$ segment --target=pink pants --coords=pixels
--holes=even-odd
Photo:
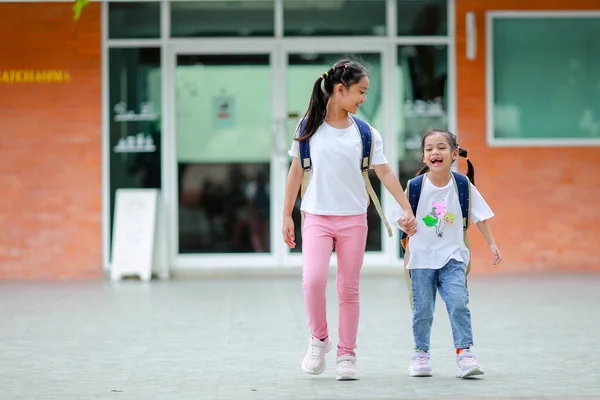
[[[329,264],[335,238],[336,253],[338,261],[337,278],[337,291],[339,306],[339,326],[338,356],[348,354],[355,355],[356,341],[359,318],[359,279],[365,251],[367,234],[367,223],[366,214],[351,216],[326,216],[306,213],[302,233],[303,277],[303,290],[305,306],[307,310],[309,327],[313,337],[322,339],[328,337],[328,329],[326,317],[326,288],[329,272]]]

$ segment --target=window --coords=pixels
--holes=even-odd
[[[109,119],[110,167],[110,223],[112,226],[114,211],[116,190],[123,188],[161,189],[161,114],[162,100],[161,87],[160,48],[110,48],[109,53],[109,115],[104,116]]]
[[[350,0],[346,1],[328,0],[315,1],[293,0],[284,0],[284,36],[386,36],[386,7],[385,0]]]
[[[263,37],[274,36],[274,0],[255,0],[233,1],[209,0],[207,1],[181,1],[171,2],[171,37],[177,38],[190,37]]]
[[[188,54],[177,56],[175,75],[175,115],[178,180],[179,254],[244,253],[270,253],[271,186],[270,167],[273,134],[271,130],[272,118],[271,84],[272,70],[269,54],[246,54],[224,55]]]
[[[488,65],[494,66],[488,70],[488,139],[491,144],[501,145],[570,144],[600,143],[600,40],[600,15],[558,16],[551,18],[544,15],[519,14],[505,15],[499,13],[488,17]]]
[[[108,2],[109,36],[110,39],[121,39],[140,38],[144,39],[151,38],[160,38],[160,2]]]
[[[400,36],[444,36],[448,34],[447,23],[448,10],[447,9],[447,0],[397,0],[397,34]]]

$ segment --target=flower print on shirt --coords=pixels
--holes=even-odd
[[[437,201],[432,201],[432,208],[431,212],[424,217],[423,220],[427,227],[431,227],[435,228],[437,236],[441,238],[443,237],[443,232],[446,227],[453,224],[456,218],[455,214],[446,212],[446,204],[444,199],[439,203],[435,202]]]

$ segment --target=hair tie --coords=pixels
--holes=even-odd
[[[330,72],[331,73],[333,74],[335,71],[335,67],[331,67],[333,68],[329,68],[331,69],[327,71],[321,76],[324,80],[328,78]]]

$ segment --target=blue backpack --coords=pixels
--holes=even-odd
[[[368,174],[371,164],[371,157],[373,149],[373,142],[371,129],[368,123],[354,116],[351,116],[359,131],[362,143],[362,155],[360,165],[361,173],[363,177],[367,191],[371,199],[386,228],[389,237],[392,237],[392,230],[382,211],[381,206],[376,194],[373,189]],[[302,198],[309,184],[309,174],[312,169],[312,164],[310,154],[309,140],[299,141],[299,158],[301,166],[304,172],[301,194]],[[301,135],[304,131],[306,126],[306,119],[302,119],[299,127]]]
[[[470,224],[470,208],[471,184],[467,176],[452,171],[452,179],[459,198],[460,205],[463,218],[463,229],[465,237],[465,242],[469,248],[468,237],[465,235]],[[417,212],[417,207],[419,202],[425,175],[423,174],[409,180],[407,187],[407,197],[411,206],[414,215],[416,216]],[[401,249],[400,247],[401,256],[404,257],[408,244],[408,237],[405,232],[401,231]]]

